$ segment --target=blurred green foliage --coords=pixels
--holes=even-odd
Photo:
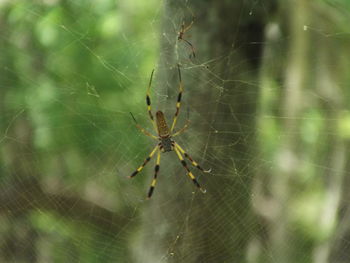
[[[29,121],[34,144],[30,155],[32,168],[26,170],[29,176],[40,176],[47,185],[57,182],[69,186],[69,191],[83,194],[90,183],[99,185],[100,195],[109,195],[115,198],[121,190],[116,178],[118,176],[126,176],[129,169],[121,174],[117,164],[118,160],[136,155],[141,151],[132,147],[125,149],[125,140],[131,141],[148,142],[136,130],[129,115],[128,111],[145,112],[144,97],[149,75],[156,62],[159,51],[158,39],[160,2],[156,0],[92,1],[22,1],[0,1],[0,73],[1,115],[0,120],[1,132],[10,138],[15,137],[12,133],[18,120],[23,118]],[[125,246],[120,240],[105,236],[94,229],[40,210],[34,210],[30,218],[32,226],[43,239],[43,250],[47,249],[53,254],[54,262],[113,262],[126,253]],[[2,181],[11,181],[13,169],[8,163],[2,162]],[[28,156],[17,155],[17,161],[20,162]],[[117,200],[111,207],[118,206]],[[103,244],[109,244],[106,248]]]

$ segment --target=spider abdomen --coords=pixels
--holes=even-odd
[[[170,132],[165,119],[164,115],[162,111],[157,111],[156,114],[156,122],[158,130],[159,137],[164,138],[168,137],[170,136]]]

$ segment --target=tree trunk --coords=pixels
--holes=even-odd
[[[176,97],[177,87],[176,63],[181,64],[185,90],[183,95],[184,101],[190,107],[191,119],[191,127],[186,135],[176,137],[177,141],[185,146],[186,150],[205,167],[212,168],[211,174],[202,174],[197,170],[191,169],[208,192],[204,195],[193,190],[191,180],[180,179],[186,175],[175,155],[169,157],[175,165],[161,165],[160,174],[171,174],[170,178],[161,178],[155,195],[144,214],[142,240],[136,251],[136,262],[158,262],[165,258],[170,262],[244,262],[249,239],[253,237],[257,229],[250,205],[250,191],[253,169],[255,142],[255,118],[258,93],[257,80],[261,54],[261,43],[263,42],[264,18],[254,7],[253,1],[192,1],[188,9],[168,0],[165,4],[161,58],[158,71],[169,69],[167,74],[163,74],[157,85],[157,94],[167,95],[169,100],[159,102],[163,106],[173,103]],[[174,23],[179,28],[184,20],[186,25],[191,22],[191,11],[195,17],[194,25],[184,36],[192,36],[189,40],[195,48],[196,57],[189,59],[191,51],[183,41],[176,42],[176,34],[173,27]],[[171,117],[175,108],[169,108]],[[170,90],[169,83],[175,83]],[[183,105],[182,114],[186,112]]]

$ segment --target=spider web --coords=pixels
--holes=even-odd
[[[346,143],[349,137],[349,113],[346,99],[347,75],[322,75],[322,66],[307,73],[310,89],[302,92],[307,98],[300,103],[306,104],[293,115],[288,115],[284,90],[289,83],[276,79],[288,57],[298,56],[295,50],[285,48],[294,32],[282,35],[283,26],[274,21],[266,25],[266,42],[237,44],[227,53],[200,54],[209,41],[201,36],[190,37],[198,32],[201,21],[190,2],[182,1],[175,4],[180,8],[170,15],[164,9],[162,1],[85,1],[61,1],[50,0],[34,3],[0,1],[1,114],[1,168],[0,241],[1,247],[0,262],[219,262],[301,262],[347,262],[349,258],[349,225],[346,220],[349,211],[346,190],[348,172]],[[181,64],[184,92],[177,129],[182,128],[188,117],[191,121],[189,129],[175,140],[201,165],[213,171],[206,175],[193,167],[189,167],[202,186],[208,190],[205,195],[197,191],[174,152],[162,154],[158,181],[152,199],[145,200],[154,171],[155,157],[132,181],[127,178],[145,159],[157,142],[145,136],[136,129],[129,112],[133,113],[141,126],[154,133],[146,111],[145,94],[151,71],[155,68],[151,97],[153,111],[163,110],[170,126],[175,109],[178,89],[177,63]],[[332,8],[339,20],[317,25],[312,19],[301,30],[316,42],[342,46],[347,44],[349,32],[345,26],[350,13],[341,9],[347,4],[340,1],[332,3],[320,1],[323,9]],[[263,68],[258,79],[249,80],[242,74],[233,78],[226,72],[239,71],[248,61],[238,64],[230,59],[233,54],[239,54],[247,44],[262,46]],[[342,58],[336,54],[313,57],[318,53],[307,50],[313,65],[324,65],[333,70],[342,65],[346,69],[347,62],[336,64]],[[184,35],[196,48],[196,58],[189,58],[191,50],[185,42],[176,40],[182,21],[189,25],[195,15],[193,27]],[[255,16],[260,12],[269,15],[263,1],[251,1],[248,9],[242,8],[237,14]],[[243,99],[233,107],[231,101],[246,97],[248,88],[251,100]],[[243,32],[237,30],[232,33],[234,42]],[[258,107],[252,115],[243,109]],[[330,52],[325,46],[320,55]],[[234,91],[226,88],[235,82]],[[290,178],[285,183],[277,178]],[[290,134],[295,132],[299,142]]]

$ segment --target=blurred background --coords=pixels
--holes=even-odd
[[[346,0],[241,0],[234,1],[168,0],[72,1],[68,0],[0,0],[0,262],[156,262],[343,263],[350,262],[350,179],[349,175],[350,103],[350,2]],[[204,174],[191,166],[192,171],[207,191],[204,195],[195,188],[174,152],[162,154],[158,182],[151,200],[145,200],[154,172],[154,159],[133,179],[127,178],[146,158],[157,142],[137,131],[129,111],[141,125],[153,133],[153,128],[148,118],[145,97],[151,71],[155,68],[151,96],[153,110],[163,110],[170,124],[174,115],[179,83],[176,64],[180,65],[184,86],[183,101],[176,130],[182,128],[188,118],[191,122],[189,129],[175,139],[193,158],[212,173]],[[184,40],[178,40],[179,30],[193,24],[183,35]]]

